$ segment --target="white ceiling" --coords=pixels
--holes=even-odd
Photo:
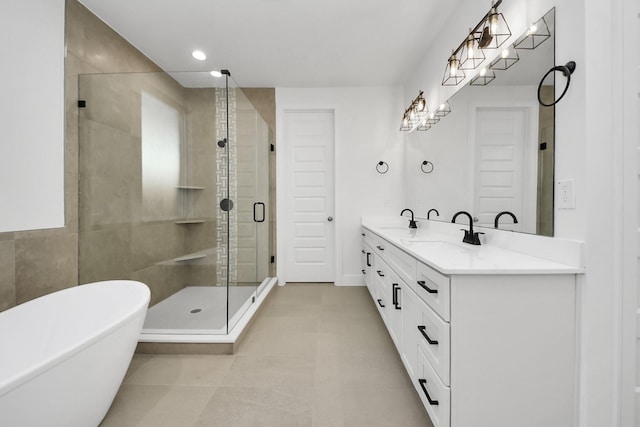
[[[216,69],[228,69],[238,84],[244,87],[311,87],[399,85],[423,58],[430,42],[459,0],[438,1],[432,0],[134,0],[78,0],[163,69],[167,71],[206,71]],[[196,49],[204,51],[208,57],[204,63],[193,59],[190,53]]]

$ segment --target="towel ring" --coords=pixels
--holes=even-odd
[[[377,173],[384,174],[388,173],[389,167],[387,163],[383,161],[379,161],[376,166]]]
[[[434,166],[432,162],[425,160],[421,163],[421,165],[420,167],[423,173],[427,174],[431,173],[434,169]],[[425,168],[426,166],[426,170]]]
[[[571,78],[571,74],[575,71],[576,65],[575,61],[570,61],[563,66],[555,66],[547,72],[539,83],[537,95],[539,104],[546,107],[553,106],[561,100],[565,95],[569,87]],[[564,76],[567,77],[566,85],[559,98],[551,103],[548,104],[543,102],[541,98],[541,92],[542,86],[547,76],[556,71],[561,71]]]

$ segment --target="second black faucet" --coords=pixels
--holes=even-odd
[[[409,221],[409,228],[412,229],[417,229],[417,225],[415,220],[414,219],[414,214],[412,210],[407,208],[401,211],[400,215],[403,216],[403,214],[407,211],[411,213],[411,218]]]

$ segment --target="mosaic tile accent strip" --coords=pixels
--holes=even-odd
[[[216,89],[215,103],[216,107],[216,140],[227,138],[226,148],[217,150],[216,155],[216,174],[217,180],[216,189],[217,201],[228,198],[236,203],[237,199],[237,150],[235,142],[237,134],[236,122],[236,94],[234,89],[230,89],[228,98],[229,124],[229,134],[226,133],[227,124],[226,89]],[[221,285],[226,285],[228,281],[236,284],[238,275],[237,266],[237,210],[233,209],[226,213],[218,206],[216,261],[217,265],[216,274],[216,284]]]

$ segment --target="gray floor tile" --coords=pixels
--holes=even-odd
[[[362,287],[336,287],[331,284],[288,284],[276,288],[233,356],[175,355],[136,355],[116,399],[102,425],[131,427],[158,426],[186,427],[201,426],[321,427],[432,426],[424,408],[410,381],[399,356],[366,288]]]

